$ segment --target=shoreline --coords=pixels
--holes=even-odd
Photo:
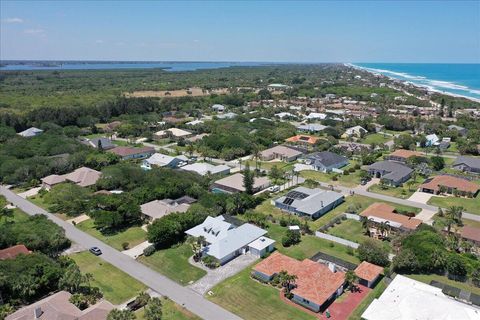
[[[405,84],[409,84],[418,88],[425,89],[429,92],[432,92],[446,95],[458,98],[462,98],[473,101],[473,102],[480,103],[480,98],[477,98],[455,93],[436,89],[431,86],[424,84],[415,83],[410,80],[408,80],[397,78],[391,75],[386,75],[379,71],[374,71],[374,69],[360,66],[350,63],[344,63],[345,66],[364,71],[368,72],[374,75],[378,74],[382,76],[386,77],[391,80],[401,81]],[[445,81],[428,79],[424,77],[418,76],[409,76],[413,79],[426,79],[430,81],[443,82],[447,82]],[[393,74],[397,73],[398,75],[402,73],[389,70],[384,70]],[[476,90],[475,88],[470,90]]]

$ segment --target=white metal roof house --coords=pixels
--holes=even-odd
[[[344,196],[340,193],[332,191],[323,190],[318,188],[312,189],[304,187],[298,187],[275,200],[275,206],[280,209],[299,216],[309,217],[315,220],[342,203],[344,200]]]
[[[297,129],[298,130],[302,132],[313,133],[321,132],[322,131],[329,127],[327,126],[316,123],[312,123],[310,124],[302,124],[296,127]]]
[[[209,173],[213,175],[216,174],[228,174],[230,173],[230,169],[231,168],[226,165],[213,165],[208,163],[198,162],[199,163],[195,163],[183,166],[181,169],[184,170],[198,173],[199,175],[203,176]]]
[[[184,156],[178,156],[174,157],[167,155],[159,153],[156,153],[151,156],[143,161],[142,166],[142,168],[148,170],[152,169],[153,166],[164,167],[176,168],[177,167],[183,162],[187,163],[188,159]]]
[[[218,104],[214,104],[214,106],[213,104],[211,108],[215,111],[220,112],[226,111],[224,110],[226,109],[224,105]]]
[[[251,253],[259,256],[263,255],[269,250],[273,250],[273,240],[267,238],[259,243],[255,241],[265,235],[267,231],[248,223],[246,223],[238,227],[225,221],[223,216],[213,217],[208,216],[202,224],[196,226],[186,231],[186,234],[196,237],[203,236],[208,244],[203,250],[203,254],[211,256],[217,259],[221,265],[223,265],[237,256],[248,252],[253,248]]]
[[[324,113],[321,113],[311,112],[305,118],[309,120],[323,120],[328,116]]]
[[[355,127],[348,128],[342,136],[342,138],[352,137],[356,137],[359,138],[364,134],[368,132],[367,130],[360,126],[353,126]]]
[[[39,129],[35,127],[32,127],[30,128],[18,133],[18,135],[28,138],[37,136],[43,133],[43,130]]]
[[[430,134],[425,137],[426,139],[425,145],[426,147],[433,146],[439,143],[440,140],[436,134]]]
[[[446,320],[449,319],[476,320],[480,319],[480,308],[467,304],[449,297],[443,293],[441,289],[409,278],[398,274],[385,290],[379,298],[375,298],[362,315],[362,319],[371,320],[407,320],[414,319],[419,320],[442,319]]]

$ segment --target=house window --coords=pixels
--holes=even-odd
[[[311,302],[309,300],[302,298],[303,302],[308,304]]]

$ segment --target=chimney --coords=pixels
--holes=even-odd
[[[42,309],[40,308],[42,307],[36,307],[34,310],[34,319],[39,319],[43,313]]]
[[[330,262],[329,261],[328,266],[329,270],[333,273],[337,272],[336,271],[336,269],[335,264],[334,264]]]

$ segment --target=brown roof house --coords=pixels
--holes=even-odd
[[[108,313],[115,307],[107,301],[103,300],[94,305],[84,310],[79,309],[69,301],[71,294],[65,291],[61,291],[28,306],[22,308],[5,318],[5,320],[106,320]]]
[[[243,181],[244,177],[242,173],[237,173],[218,180],[214,182],[211,188],[213,192],[221,192],[230,193],[245,192],[245,189]],[[254,180],[253,189],[254,193],[263,190],[267,188],[271,185],[271,180],[267,177],[255,177]]]
[[[120,146],[109,150],[109,152],[111,152],[121,157],[123,159],[121,160],[140,159],[147,158],[155,153],[155,149],[152,147],[126,147]]]
[[[82,167],[77,169],[70,173],[62,175],[52,175],[45,177],[41,179],[42,183],[42,187],[46,189],[46,190],[50,190],[54,185],[65,182],[71,182],[78,185],[78,186],[85,187],[91,186],[95,184],[101,176],[101,172],[86,167]]]
[[[385,203],[374,203],[360,213],[360,216],[364,217],[371,222],[369,229],[370,236],[376,238],[381,238],[385,236],[380,229],[379,225],[383,223],[388,224],[390,231],[386,231],[387,233],[393,230],[398,231],[411,231],[416,229],[422,222],[421,220],[416,218],[410,217],[400,214],[395,213],[395,208]]]
[[[423,192],[435,194],[451,194],[460,196],[473,197],[478,193],[479,187],[477,184],[466,179],[459,177],[447,175],[440,175],[428,179],[418,187]]]
[[[156,200],[141,205],[141,212],[148,220],[152,221],[160,218],[173,212],[183,213],[187,211],[192,203],[196,202],[196,200],[187,196],[185,196],[175,200],[170,199]]]
[[[372,288],[380,278],[380,276],[383,272],[383,268],[377,265],[370,263],[366,261],[364,261],[355,269],[355,273],[359,279],[359,284]]]
[[[315,312],[323,310],[338,296],[343,293],[343,289],[345,281],[345,273],[341,271],[337,271],[334,265],[330,264],[329,266],[307,259],[300,261],[277,252],[275,252],[255,266],[251,272],[254,277],[263,281],[268,281],[272,280],[274,276],[282,271],[286,271],[292,275],[296,275],[297,277],[294,287],[291,291],[293,295],[292,301],[305,307]]]
[[[294,161],[302,155],[302,152],[296,150],[285,146],[280,145],[262,151],[260,154],[261,159],[264,161],[270,161],[276,159],[280,159],[278,160],[289,162]]]
[[[0,260],[2,260],[15,259],[18,255],[22,254],[27,255],[31,253],[31,252],[25,245],[21,244],[4,249],[0,250]]]
[[[422,157],[423,155],[422,153],[415,151],[408,150],[404,149],[398,149],[393,152],[385,157],[386,160],[389,160],[401,162],[405,163],[409,158],[414,157]]]

